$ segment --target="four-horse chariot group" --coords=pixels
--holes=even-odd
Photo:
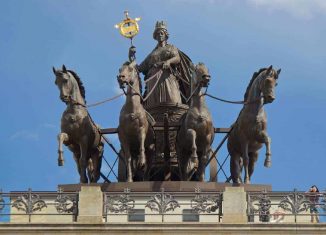
[[[119,181],[153,181],[176,180],[187,181],[191,180],[204,181],[206,168],[215,156],[216,151],[211,150],[215,132],[226,132],[228,137],[227,147],[230,154],[230,170],[233,183],[243,183],[241,174],[244,170],[244,183],[249,183],[258,157],[258,151],[264,143],[266,147],[265,167],[271,167],[271,156],[270,139],[266,131],[266,115],[263,108],[264,104],[272,102],[275,98],[274,90],[280,70],[276,71],[271,66],[260,70],[254,74],[245,93],[242,110],[234,124],[229,128],[214,128],[212,117],[205,101],[206,93],[211,77],[205,64],[201,63],[194,65],[188,56],[174,46],[166,42],[169,36],[166,25],[163,21],[158,21],[152,37],[157,41],[157,45],[141,64],[137,64],[135,58],[135,47],[131,47],[129,53],[129,61],[124,63],[119,70],[117,80],[126,97],[125,102],[120,112],[119,125],[115,130],[100,129],[88,113],[85,98],[85,89],[78,75],[64,66],[60,69],[52,68],[56,78],[55,82],[59,89],[61,100],[66,103],[67,107],[62,116],[61,123],[61,132],[58,136],[59,146],[59,153],[58,164],[63,166],[63,143],[72,151],[80,177],[80,183],[97,182],[101,175],[101,167],[105,138],[104,134],[117,132],[120,139],[121,149],[118,153],[119,161]],[[143,83],[140,74],[144,75]]]

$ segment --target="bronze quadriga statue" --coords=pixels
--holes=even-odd
[[[99,181],[101,164],[103,152],[103,145],[98,128],[93,122],[88,113],[85,103],[85,89],[80,79],[76,73],[70,70],[67,70],[63,64],[62,69],[57,69],[53,68],[53,71],[56,77],[55,82],[60,91],[60,98],[67,106],[67,107],[62,116],[61,121],[61,132],[58,136],[59,145],[58,154],[59,152],[58,165],[61,166],[64,164],[63,151],[62,144],[65,144],[72,152],[77,165],[77,168],[80,175],[80,183],[96,182]]]
[[[266,149],[265,167],[271,167],[271,140],[266,131],[267,121],[266,114],[263,107],[266,103],[272,103],[275,98],[275,92],[274,92],[278,77],[281,70],[275,71],[271,65],[268,69],[264,68],[253,74],[253,76],[247,88],[244,98],[245,104],[240,113],[237,120],[233,125],[233,127],[228,139],[227,147],[231,157],[230,167],[232,180],[235,183],[242,183],[241,174],[243,167],[244,169],[244,183],[250,184],[249,183],[254,170],[254,167],[258,157],[258,151],[265,143]]]
[[[148,166],[149,180],[179,180],[179,175],[178,162],[175,145],[177,132],[169,127],[178,125],[182,115],[187,111],[188,107],[185,103],[185,99],[189,96],[190,89],[189,85],[191,60],[175,46],[168,43],[169,34],[166,23],[162,21],[158,21],[155,26],[153,37],[157,42],[156,46],[139,65],[136,65],[138,71],[144,75],[145,90],[144,95],[144,107],[149,114],[153,117],[159,126],[164,123],[164,128],[160,130],[155,129],[155,153],[149,157],[151,162]],[[129,54],[135,54],[135,48],[131,46]]]
[[[179,161],[180,176],[181,180],[187,181],[192,179],[202,181],[204,181],[205,175],[205,170],[215,133],[210,112],[206,105],[205,97],[201,90],[202,87],[207,87],[210,80],[210,76],[207,68],[203,63],[199,63],[195,68],[191,83],[192,85],[192,91],[189,109],[184,118],[177,136],[177,153]]]
[[[148,157],[152,155],[151,150],[152,152],[154,147],[153,132],[148,121],[146,112],[141,102],[142,97],[141,92],[141,83],[139,75],[134,62],[130,63],[126,62],[120,69],[118,77],[118,81],[121,88],[127,86],[126,97],[126,101],[120,112],[118,134],[122,150],[122,154],[125,159],[127,170],[127,181],[130,182],[143,180],[148,177],[146,173],[147,169]]]
[[[205,102],[205,94],[218,100],[224,100],[202,92],[202,88],[207,88],[210,80],[210,76],[207,67],[202,63],[194,66],[190,58],[176,47],[168,43],[169,35],[166,22],[157,20],[153,34],[153,38],[157,41],[156,46],[138,66],[136,62],[136,48],[132,45],[129,50],[129,62],[124,63],[120,69],[117,79],[126,96],[126,101],[121,110],[117,130],[121,146],[119,154],[118,180],[128,182],[149,180],[153,181],[184,180],[205,181],[205,169],[209,162],[215,155],[226,139],[225,137],[212,155],[211,146],[213,142],[215,133],[210,112]],[[280,70],[276,71],[271,66],[254,73],[252,78],[245,94],[245,102],[230,102],[245,104],[232,128],[228,138],[228,150],[231,156],[231,177],[234,183],[242,183],[241,174],[243,168],[245,173],[244,182],[249,184],[260,149],[264,143],[266,147],[265,167],[270,167],[271,161],[270,139],[266,131],[267,120],[263,107],[265,103],[270,103],[275,99],[274,90]],[[103,156],[103,144],[101,134],[99,129],[90,116],[85,105],[85,90],[77,74],[63,66],[61,70],[52,69],[56,77],[55,83],[59,87],[61,100],[66,103],[67,107],[62,116],[61,123],[61,132],[58,137],[59,145],[59,154],[58,165],[64,165],[62,144],[65,144],[73,153],[80,175],[80,183],[97,182],[100,176],[101,163]],[[136,20],[131,19],[126,12],[126,19],[117,26],[124,37],[131,38],[139,32]],[[144,75],[145,93],[142,92],[140,73]]]

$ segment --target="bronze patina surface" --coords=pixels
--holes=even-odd
[[[85,89],[78,75],[73,70],[67,70],[64,65],[61,70],[53,68],[53,71],[56,77],[55,82],[59,89],[60,93],[60,98],[67,106],[66,110],[63,112],[61,120],[61,132],[58,136],[59,147],[58,150],[59,156],[58,161],[58,165],[61,166],[64,164],[63,151],[62,144],[65,144],[72,151],[74,159],[76,163],[80,178],[80,183],[95,182],[99,181],[101,164],[103,152],[103,145],[98,127],[96,125],[90,117],[86,108],[85,95]]]
[[[267,118],[263,106],[274,101],[275,97],[275,92],[274,92],[277,80],[281,70],[276,71],[271,66],[268,68],[264,68],[253,74],[253,76],[247,88],[244,98],[245,102],[246,102],[239,115],[236,122],[234,123],[228,139],[227,147],[231,157],[230,164],[231,176],[234,183],[242,183],[241,174],[243,168],[244,170],[244,182],[249,185],[250,179],[254,171],[255,164],[257,160],[260,148],[265,144],[266,150],[265,167],[271,167],[271,139],[267,133]]]
[[[150,157],[154,147],[153,134],[152,130],[149,126],[146,112],[141,103],[141,82],[137,71],[135,67],[135,61],[131,63],[127,62],[120,69],[118,77],[118,81],[121,88],[127,85],[126,97],[126,101],[121,110],[119,120],[118,134],[122,149],[121,152],[125,159],[127,171],[127,181],[131,182],[135,180],[143,180],[147,178],[146,173],[148,159],[146,157]]]
[[[210,164],[210,171],[211,180],[217,180],[218,168],[217,153],[224,142],[228,137],[228,150],[231,156],[230,165],[231,176],[233,183],[238,184],[242,183],[241,173],[244,169],[244,183],[249,185],[259,150],[264,143],[266,147],[265,167],[271,167],[271,155],[270,138],[266,132],[267,119],[263,106],[268,103],[272,103],[275,98],[275,87],[280,70],[276,71],[271,66],[260,70],[254,74],[249,84],[243,101],[234,102],[221,99],[207,93],[207,88],[211,77],[205,64],[201,63],[195,66],[189,57],[176,47],[168,43],[169,35],[167,25],[164,21],[157,21],[153,33],[153,38],[157,41],[157,45],[140,64],[136,63],[136,48],[133,44],[129,49],[129,62],[124,63],[119,71],[118,82],[126,97],[126,101],[121,109],[118,128],[99,129],[87,112],[85,98],[85,90],[76,73],[64,67],[60,70],[53,69],[56,76],[56,83],[60,90],[60,99],[68,105],[61,119],[61,132],[58,137],[59,143],[59,165],[63,165],[63,155],[62,144],[67,145],[72,152],[76,161],[81,183],[97,182],[99,178],[103,149],[101,134],[107,134],[118,133],[121,146],[120,152],[110,145],[119,156],[118,171],[118,181],[132,182],[137,181],[204,181],[206,165]],[[236,121],[231,128],[214,128],[211,115],[205,100],[206,95],[221,101],[244,105]],[[216,133],[227,133],[214,152],[211,147]],[[219,166],[229,183],[230,178],[225,173],[223,169],[224,162]],[[126,13],[125,24],[131,20]],[[145,75],[142,82],[141,74]]]
[[[195,71],[191,82],[193,91],[190,98],[190,106],[182,122],[177,138],[177,153],[179,161],[180,177],[183,180],[189,180],[194,179],[200,181],[204,181],[206,164],[209,157],[212,142],[213,142],[215,133],[210,112],[206,105],[204,93],[201,90],[202,87],[208,87],[211,78],[207,68],[202,62],[195,66]]]

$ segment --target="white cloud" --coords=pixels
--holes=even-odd
[[[246,2],[249,6],[253,6],[258,9],[268,12],[277,11],[282,11],[293,16],[297,18],[306,19],[310,19],[316,17],[316,15],[322,13],[322,14],[326,13],[326,0],[246,0]],[[232,7],[237,7],[240,1],[230,0],[170,0],[171,4],[172,3],[202,4],[202,3],[215,5],[217,6],[222,5],[226,5]]]
[[[55,130],[57,131],[58,130],[58,126],[57,126],[53,124],[48,123],[44,123],[39,126],[42,128],[43,128]]]
[[[308,19],[312,18],[315,16],[319,13],[326,13],[326,1],[324,0],[246,0],[249,4],[254,6],[263,10],[272,11],[276,10],[283,11],[295,17],[303,18]]]
[[[25,129],[19,130],[12,134],[9,138],[11,140],[24,139],[22,140],[38,141],[40,138],[40,132],[45,129],[53,131],[53,130],[58,131],[59,129],[57,126],[49,123],[45,123],[41,124],[36,128],[33,130],[27,130]]]
[[[39,139],[39,135],[38,133],[34,131],[25,130],[21,130],[17,132],[10,136],[10,140],[22,139],[27,140],[38,141]]]

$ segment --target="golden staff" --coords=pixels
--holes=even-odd
[[[129,52],[129,57],[130,61],[136,60],[135,59],[135,48],[133,45],[133,39],[139,32],[139,26],[137,22],[142,18],[138,17],[134,19],[133,19],[129,17],[129,13],[128,11],[124,11],[125,17],[125,19],[119,23],[115,25],[115,28],[119,29],[120,34],[124,37],[130,39],[131,43],[131,46]]]

